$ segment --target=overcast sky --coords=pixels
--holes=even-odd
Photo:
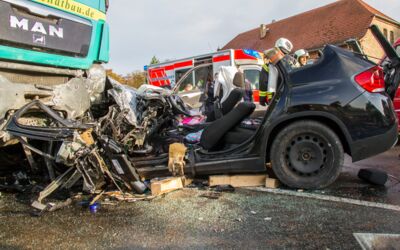
[[[169,59],[177,59],[211,52],[223,46],[240,33],[257,27],[262,23],[270,23],[273,19],[278,20],[318,7],[334,2],[334,0],[209,0],[153,0],[149,1],[129,0],[111,0],[109,11],[107,15],[111,30],[111,39],[110,63],[105,67],[114,69],[116,73],[125,74],[137,70],[142,70],[144,65],[148,64],[154,55],[162,61]],[[396,20],[400,20],[400,0],[364,0],[369,4]]]

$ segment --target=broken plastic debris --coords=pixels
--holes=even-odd
[[[89,208],[91,213],[97,213],[100,208],[100,203],[96,202],[95,203],[90,205]]]

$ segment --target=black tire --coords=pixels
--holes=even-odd
[[[344,161],[344,151],[340,140],[336,134],[328,127],[318,122],[309,120],[306,120],[293,123],[281,130],[272,143],[270,158],[274,172],[280,181],[291,188],[314,189],[323,188],[333,183],[339,175]]]

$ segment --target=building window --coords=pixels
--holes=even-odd
[[[388,39],[388,30],[387,29],[383,29],[383,33],[386,39]]]
[[[390,42],[392,45],[395,41],[394,40],[394,31],[390,31]]]

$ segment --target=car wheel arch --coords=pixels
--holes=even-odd
[[[270,162],[270,156],[271,146],[274,140],[278,133],[286,127],[295,122],[302,120],[307,120],[316,121],[321,123],[329,127],[339,138],[343,146],[345,153],[352,155],[352,151],[351,147],[352,141],[351,137],[344,124],[344,123],[334,116],[328,113],[324,112],[317,112],[312,111],[308,112],[304,112],[298,113],[288,116],[273,123],[273,124],[268,131],[266,139],[267,142],[264,147],[265,156],[266,162]]]

